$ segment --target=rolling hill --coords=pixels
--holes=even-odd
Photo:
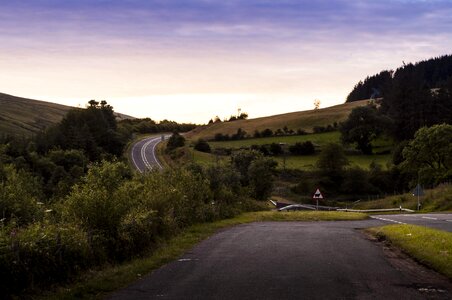
[[[29,99],[14,96],[6,94],[0,93],[0,135],[31,136],[54,124],[58,123],[72,107],[48,102]],[[129,116],[117,113],[117,118],[122,119],[133,118]]]
[[[256,129],[261,130],[268,128],[274,131],[278,129],[282,129],[285,126],[295,131],[301,129],[307,132],[312,132],[314,126],[326,126],[338,122],[344,121],[348,116],[352,109],[358,106],[362,106],[367,104],[370,100],[362,100],[338,105],[321,109],[296,112],[245,120],[240,120],[229,122],[221,122],[199,127],[188,133],[186,136],[191,139],[196,139],[201,138],[209,140],[214,138],[215,134],[219,133],[232,135],[236,133],[239,128],[244,129],[247,133],[252,135]]]

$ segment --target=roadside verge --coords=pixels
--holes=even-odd
[[[386,226],[366,229],[366,231],[380,239],[386,241],[400,249],[420,263],[452,279],[452,233],[448,232],[415,225],[388,225]]]

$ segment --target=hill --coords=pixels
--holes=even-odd
[[[3,134],[19,136],[30,136],[35,134],[54,124],[58,123],[63,117],[72,107],[54,103],[18,97],[6,94],[0,93],[0,134]],[[127,119],[133,117],[121,114],[116,114],[118,119]]]
[[[296,131],[300,129],[308,132],[312,132],[314,126],[326,126],[338,122],[344,121],[348,116],[352,109],[358,106],[366,105],[369,101],[363,100],[343,104],[321,109],[296,112],[245,120],[238,120],[230,122],[221,122],[199,127],[188,133],[186,136],[191,139],[196,139],[201,138],[209,140],[214,138],[215,134],[219,133],[232,135],[236,133],[239,128],[246,131],[251,136],[255,130],[262,130],[268,128],[274,131],[278,129],[282,129],[286,126],[290,129]]]

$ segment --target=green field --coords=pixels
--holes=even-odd
[[[317,155],[301,156],[296,156],[278,157],[274,158],[278,163],[278,168],[284,168],[284,159],[286,168],[293,169],[313,169],[319,157],[318,153]],[[369,169],[370,164],[374,161],[375,163],[379,164],[384,168],[386,168],[386,164],[391,160],[391,155],[348,155],[347,157],[349,161],[349,167],[359,167],[363,169]]]
[[[209,144],[213,149],[220,148],[228,148],[237,149],[243,147],[249,147],[253,145],[261,145],[275,143],[282,143],[292,145],[298,142],[303,142],[310,141],[316,145],[323,145],[330,142],[336,143],[340,143],[340,134],[337,130],[333,132],[328,132],[324,133],[303,135],[285,136],[280,136],[261,138],[256,138],[240,140],[232,141],[209,142]]]
[[[271,157],[278,162],[278,168],[283,170],[284,166],[289,169],[293,169],[310,170],[314,168],[320,154],[315,155],[301,156],[285,156]],[[350,155],[346,157],[349,159],[350,163],[349,167],[357,166],[364,169],[369,169],[369,165],[374,161],[379,164],[384,168],[386,168],[386,164],[391,161],[391,155]],[[219,156],[190,149],[191,153],[191,160],[204,166],[212,165],[218,162],[226,162],[231,159],[227,156]]]

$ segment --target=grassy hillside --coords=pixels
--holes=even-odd
[[[22,135],[27,136],[33,135],[51,125],[59,122],[71,107],[47,102],[22,98],[0,93],[0,134]]]
[[[72,107],[48,102],[16,97],[11,95],[0,93],[0,134],[4,134],[20,136],[30,136],[37,133],[51,125],[59,122],[63,117]],[[118,119],[131,118],[131,117],[121,114],[117,114]]]
[[[239,120],[231,122],[225,122],[217,123],[197,128],[186,135],[189,139],[195,139],[201,138],[206,139],[212,139],[216,133],[228,134],[231,135],[237,132],[237,128],[241,128],[251,135],[256,129],[261,130],[268,128],[274,131],[278,129],[281,129],[285,126],[295,131],[301,129],[311,133],[314,126],[324,126],[345,120],[353,108],[367,104],[368,100],[352,102],[321,109],[297,112],[283,114],[246,120]]]

